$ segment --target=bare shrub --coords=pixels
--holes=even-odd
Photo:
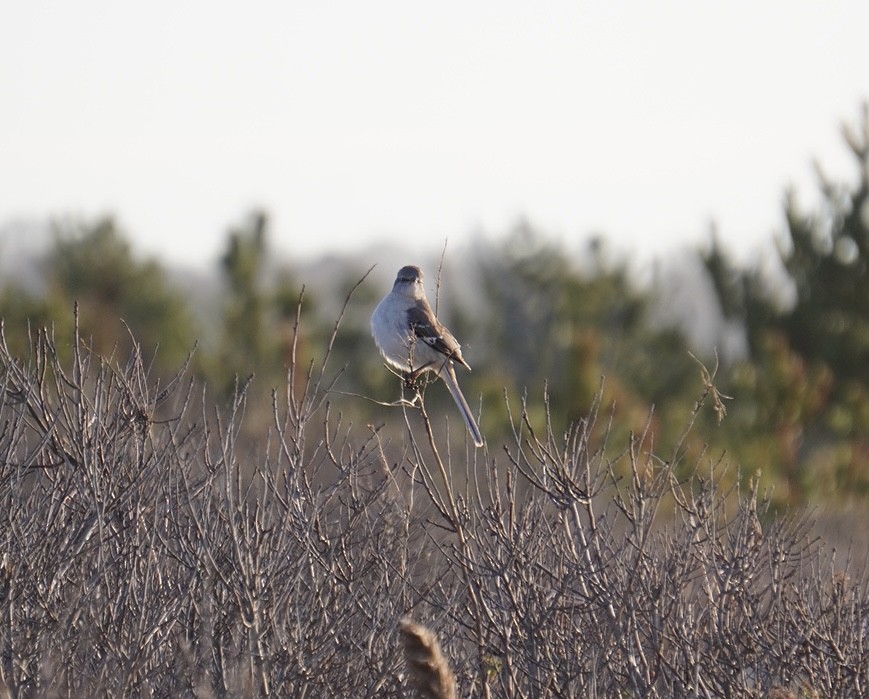
[[[153,378],[137,352],[123,363],[89,353],[76,333],[69,367],[58,361],[55,337],[41,331],[28,358],[14,357],[0,337],[0,674],[13,696],[409,696],[416,682],[406,674],[400,632],[435,657],[433,637],[399,620],[411,615],[437,631],[442,647],[438,662],[453,668],[458,696],[552,697],[865,696],[869,690],[869,598],[864,571],[837,557],[812,535],[808,518],[775,518],[752,484],[743,492],[718,491],[720,466],[703,460],[689,480],[678,480],[679,444],[662,458],[649,433],[633,436],[616,459],[591,437],[596,422],[618,420],[598,407],[564,436],[534,429],[525,405],[516,408],[513,440],[498,452],[451,452],[428,418],[423,395],[386,413],[391,422],[406,412],[406,440],[386,440],[381,429],[346,426],[334,408],[328,350],[318,365],[289,367],[286,392],[273,396],[274,430],[254,449],[238,441],[248,399],[242,384],[230,406],[217,409],[183,371],[164,385]]]

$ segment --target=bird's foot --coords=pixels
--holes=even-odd
[[[417,380],[422,373],[429,368],[435,362],[430,362],[410,372],[405,372],[403,377],[404,379],[405,387],[411,390],[416,390],[418,387]]]

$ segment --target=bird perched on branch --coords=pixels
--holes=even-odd
[[[474,444],[478,447],[483,445],[482,434],[458,385],[454,368],[456,362],[471,370],[461,353],[461,347],[450,331],[438,321],[426,297],[421,268],[414,266],[405,266],[399,270],[391,292],[384,297],[376,308],[371,319],[372,334],[380,352],[388,363],[406,375],[411,381],[424,371],[434,372],[444,381],[462,415]]]

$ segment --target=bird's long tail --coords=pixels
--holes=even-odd
[[[474,418],[462,392],[459,387],[456,377],[454,369],[451,362],[446,362],[439,372],[439,374],[448,388],[456,404],[459,409],[466,424],[467,428],[476,447],[483,447],[483,439],[478,426]]]

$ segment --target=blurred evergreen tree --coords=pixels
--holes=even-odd
[[[231,228],[228,232],[225,251],[220,259],[219,272],[224,285],[219,346],[209,354],[204,367],[209,384],[217,388],[225,398],[235,391],[237,381],[245,382],[251,376],[257,377],[252,389],[258,408],[249,410],[250,422],[264,424],[270,411],[269,392],[286,381],[285,371],[290,362],[293,332],[301,290],[288,266],[278,264],[269,240],[269,219],[265,211],[253,210],[241,226]],[[297,344],[296,360],[301,367],[309,360],[309,332],[304,323]],[[306,320],[311,320],[312,301],[307,297],[303,307]],[[252,432],[259,426],[252,423]]]
[[[288,289],[282,287],[277,299],[271,290],[269,275],[272,271],[268,235],[268,217],[264,211],[257,210],[250,213],[243,225],[229,229],[224,255],[220,259],[219,270],[224,290],[219,347],[210,355],[204,369],[210,383],[225,396],[232,394],[237,380],[245,381],[249,376],[256,375],[263,390],[282,382],[282,342],[284,335],[277,327],[278,317],[287,301]],[[282,285],[289,285],[289,280],[283,280]]]
[[[496,399],[495,391],[509,385],[516,396],[547,383],[553,424],[560,429],[587,415],[605,376],[604,404],[615,402],[626,423],[639,431],[648,419],[653,403],[661,416],[670,402],[682,400],[696,370],[688,355],[684,337],[674,329],[653,327],[648,322],[651,298],[631,283],[632,275],[627,262],[608,260],[600,240],[591,240],[585,268],[578,267],[562,247],[546,240],[526,222],[517,226],[498,249],[486,250],[479,256],[479,275],[487,308],[486,344],[496,351],[486,362],[487,381],[494,381],[487,403]]]
[[[845,139],[857,162],[860,175],[856,187],[831,183],[818,168],[823,200],[819,211],[807,213],[800,210],[793,192],[788,193],[785,206],[788,240],[780,251],[780,258],[794,293],[794,301],[786,308],[773,292],[773,284],[756,269],[743,270],[735,267],[718,239],[714,237],[711,251],[703,255],[703,261],[710,275],[724,315],[744,321],[750,352],[755,357],[763,351],[764,337],[770,328],[776,328],[785,334],[792,348],[807,359],[824,361],[838,377],[857,379],[865,383],[869,378],[869,105],[865,105],[859,129],[844,127]]]
[[[244,228],[230,230],[226,250],[220,261],[220,269],[226,288],[226,297],[223,316],[223,339],[221,346],[227,368],[238,370],[256,370],[264,360],[266,349],[265,337],[266,331],[265,323],[266,301],[263,288],[267,248],[266,232],[268,219],[263,211],[253,212]]]
[[[773,325],[781,310],[779,306],[781,302],[776,296],[774,284],[757,268],[743,269],[736,266],[719,237],[717,231],[713,228],[711,249],[701,253],[701,260],[711,280],[724,319],[738,321],[744,328],[749,355],[755,357],[763,351],[763,337],[767,330]]]
[[[790,246],[782,254],[782,262],[795,287],[796,298],[792,308],[782,316],[781,323],[794,349],[808,359],[817,359],[829,365],[838,377],[869,382],[869,103],[863,107],[862,123],[856,128],[843,127],[845,140],[857,163],[859,175],[856,185],[840,185],[830,182],[818,166],[823,202],[821,211],[807,214],[798,209],[795,196],[789,195],[786,208]]]
[[[341,390],[368,396],[389,396],[391,391],[397,391],[398,381],[385,367],[371,335],[370,326],[370,316],[385,291],[369,281],[357,287],[357,283],[367,273],[352,261],[342,272],[338,284],[334,290],[335,301],[343,302],[349,297],[351,301],[341,322],[340,329],[332,344],[332,371],[342,371],[340,383]],[[326,327],[324,318],[321,332],[324,342],[329,342],[327,333],[331,334],[333,327]]]
[[[118,350],[122,357],[131,351],[133,339],[138,343],[147,362],[155,358],[157,368],[166,371],[175,371],[194,346],[196,331],[182,294],[172,288],[161,265],[154,259],[142,261],[136,259],[125,236],[110,216],[92,223],[76,222],[55,224],[52,245],[40,264],[44,278],[44,293],[26,292],[17,284],[7,285],[0,299],[0,311],[7,322],[7,335],[23,337],[26,322],[40,326],[53,325],[60,337],[67,336],[73,321],[73,306],[78,303],[82,337],[99,353],[107,356]]]
[[[24,288],[17,280],[4,283],[0,296],[0,317],[3,323],[3,328],[9,348],[15,356],[23,357],[28,355],[31,345],[31,331],[50,326],[54,322],[50,307],[46,298]]]
[[[792,293],[792,302],[783,303],[780,289],[758,269],[741,269],[733,264],[717,237],[703,259],[725,316],[743,321],[751,360],[733,368],[729,390],[738,397],[729,425],[734,450],[743,463],[767,464],[770,478],[784,484],[785,499],[798,500],[822,488],[828,493],[869,493],[869,239],[869,105],[865,105],[858,128],[844,127],[845,142],[858,163],[859,178],[856,185],[833,184],[818,169],[822,202],[818,210],[807,213],[799,209],[793,192],[789,192],[785,204],[788,239],[778,253]]]

